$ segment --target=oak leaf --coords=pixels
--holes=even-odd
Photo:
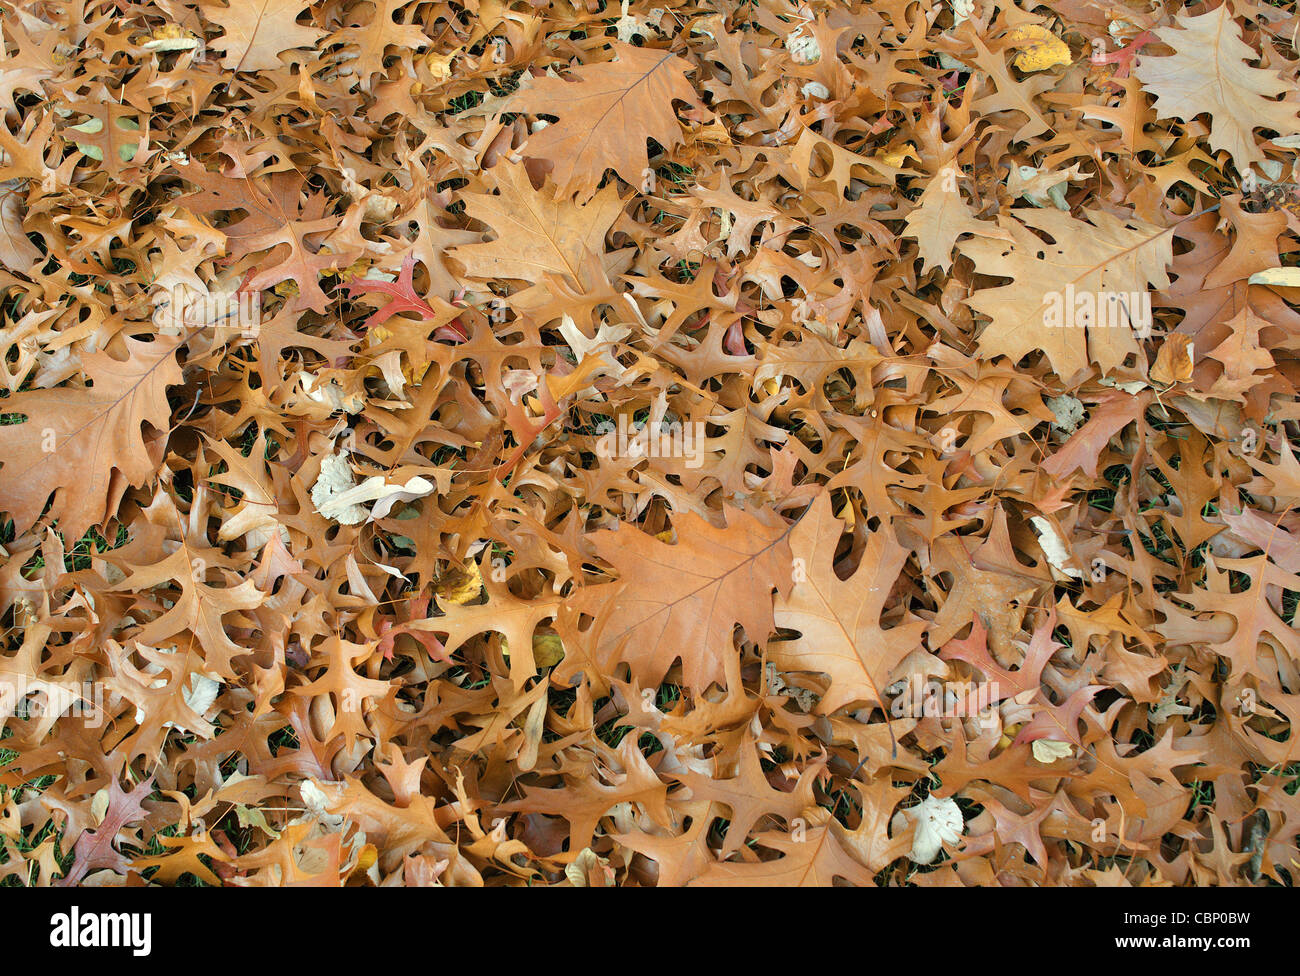
[[[685,75],[691,65],[666,51],[616,42],[612,45],[616,60],[575,68],[575,82],[555,77],[533,78],[510,99],[510,106],[534,114],[554,115],[560,119],[531,135],[523,151],[527,157],[549,161],[559,196],[590,195],[610,167],[630,185],[641,188],[648,168],[646,140],[652,138],[669,151],[682,142],[681,126],[673,110],[674,100],[697,106],[695,90]]]
[[[1249,65],[1258,55],[1243,40],[1230,3],[1223,3],[1215,10],[1195,16],[1175,15],[1176,26],[1154,30],[1157,39],[1175,49],[1171,56],[1156,57],[1145,51],[1133,71],[1144,87],[1156,95],[1155,108],[1161,118],[1177,117],[1189,123],[1203,113],[1211,119],[1210,146],[1228,151],[1239,172],[1265,159],[1253,137],[1254,128],[1275,129],[1282,137],[1300,133],[1299,105],[1293,100],[1275,101],[1276,97],[1294,92],[1294,87],[1273,71]]]
[[[144,485],[155,473],[160,458],[145,437],[144,426],[166,433],[172,413],[166,395],[167,387],[181,383],[182,375],[176,356],[178,343],[173,340],[144,341],[125,339],[127,357],[124,361],[103,350],[85,355],[82,367],[90,384],[84,387],[23,391],[2,401],[5,414],[23,416],[25,422],[0,426],[0,504],[10,513],[19,532],[29,528],[41,514],[52,494],[49,518],[58,520],[62,531],[73,538],[111,515],[125,487]]]
[[[1111,371],[1140,350],[1135,334],[1151,327],[1143,318],[1150,287],[1168,287],[1167,269],[1173,261],[1173,233],[1135,218],[1121,219],[1103,211],[1089,211],[1083,221],[1056,210],[1022,208],[1000,221],[1013,240],[1009,245],[980,236],[960,243],[959,251],[973,260],[979,274],[1013,278],[1011,284],[975,290],[967,301],[972,308],[992,319],[978,337],[981,350],[990,355],[1005,355],[1014,361],[1040,348],[1060,377],[1069,379],[1094,362],[1104,371]],[[1050,235],[1054,243],[1046,243],[1034,231]]]
[[[806,886],[829,887],[840,879],[862,887],[874,887],[873,873],[853,857],[845,828],[833,819],[824,825],[806,828],[806,834],[801,837],[775,832],[767,832],[757,835],[756,842],[760,847],[780,852],[782,856],[774,859],[748,863],[733,861],[714,863],[707,871],[690,883],[690,887],[802,887]]]
[[[869,535],[857,569],[846,579],[838,578],[834,557],[845,524],[832,514],[829,495],[821,494],[791,532],[790,550],[796,562],[793,587],[778,598],[774,616],[777,626],[801,632],[799,639],[778,644],[771,657],[783,671],[821,671],[830,676],[831,686],[818,705],[818,712],[829,713],[855,702],[884,706],[882,691],[896,665],[919,646],[927,624],[904,613],[894,626],[883,627],[882,614],[909,555],[886,526]]]
[[[311,5],[307,0],[230,0],[225,6],[215,2],[203,4],[204,16],[222,28],[223,34],[207,42],[209,47],[223,53],[222,65],[226,70],[250,72],[282,68],[280,53],[294,49],[314,47],[327,31],[298,24],[297,17]]]
[[[586,587],[571,602],[576,609],[597,616],[596,628],[581,636],[561,633],[566,649],[581,641],[594,647],[594,656],[611,674],[617,662],[629,664],[633,678],[643,686],[657,685],[678,657],[682,662],[683,683],[702,693],[712,683],[726,681],[728,659],[733,657],[732,632],[739,623],[749,640],[764,641],[773,629],[772,593],[789,587],[791,567],[789,527],[762,521],[746,511],[731,509],[724,528],[716,527],[690,512],[677,520],[678,545],[668,545],[622,523],[613,531],[598,531],[588,537],[597,554],[618,570],[619,581]],[[571,675],[578,669],[578,659],[570,655],[562,664],[557,676]]]

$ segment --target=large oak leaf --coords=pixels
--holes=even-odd
[[[977,273],[1014,279],[1009,285],[975,290],[967,301],[972,308],[992,319],[978,338],[984,355],[1007,355],[1013,362],[1041,348],[1060,377],[1068,378],[1095,363],[1105,372],[1120,366],[1129,355],[1140,352],[1135,335],[1141,318],[1139,310],[1128,307],[1129,295],[1146,296],[1150,286],[1165,288],[1170,284],[1166,271],[1172,262],[1172,233],[1134,218],[1121,219],[1102,211],[1086,211],[1086,221],[1054,209],[1019,209],[1002,221],[1014,244],[979,236],[958,245],[960,252],[974,261]],[[1057,302],[1070,303],[1087,294],[1095,300],[1113,295],[1124,300],[1113,313],[1121,322],[1121,328],[1095,317],[1085,323],[1082,312],[1050,327],[1045,317]],[[1053,242],[1048,244],[1039,234],[1049,235]]]
[[[127,485],[141,486],[155,474],[157,463],[141,433],[145,422],[158,430],[167,430],[172,412],[166,398],[166,387],[181,383],[181,370],[175,355],[177,344],[168,340],[150,343],[127,338],[128,359],[116,360],[106,350],[86,355],[82,367],[92,386],[20,392],[2,401],[5,414],[24,416],[24,423],[0,426],[0,504],[14,518],[16,531],[25,531],[41,514],[51,494],[55,496],[49,513],[67,537],[74,538],[109,516]]]
[[[553,165],[552,175],[561,196],[570,197],[576,190],[588,195],[600,182],[608,168],[612,168],[629,184],[640,187],[648,164],[646,142],[649,137],[670,150],[682,141],[681,128],[673,109],[674,100],[696,105],[695,91],[685,75],[690,65],[668,52],[615,43],[617,60],[574,69],[575,82],[555,77],[536,78],[512,97],[510,107],[560,118],[531,136],[523,153],[532,158],[547,160]]]
[[[835,552],[845,525],[832,512],[829,495],[822,493],[791,533],[791,550],[796,560],[793,588],[776,602],[775,621],[779,627],[801,631],[800,639],[775,645],[772,658],[783,671],[825,672],[832,681],[817,710],[825,714],[858,701],[884,705],[881,691],[894,667],[920,644],[926,624],[912,617],[890,628],[882,627],[882,612],[909,554],[886,527],[870,535],[856,571],[845,580],[835,573]]]
[[[773,632],[772,591],[788,588],[792,568],[787,527],[762,521],[750,513],[730,508],[726,528],[716,528],[690,512],[677,519],[678,545],[669,545],[623,523],[614,531],[598,531],[588,537],[600,557],[615,566],[619,581],[585,588],[570,602],[574,608],[597,618],[593,629],[579,639],[593,649],[590,657],[602,674],[587,676],[593,681],[609,675],[621,661],[630,665],[632,677],[643,687],[657,686],[677,658],[681,659],[684,684],[702,693],[713,682],[724,682],[734,626],[739,622],[749,639],[762,642]],[[560,676],[575,673],[580,659],[567,659]],[[580,640],[572,634],[565,639],[566,648]]]
[[[524,167],[501,163],[495,169],[498,194],[465,194],[467,214],[496,231],[496,240],[452,248],[445,253],[464,265],[468,276],[485,280],[507,278],[526,281],[536,287],[512,294],[510,304],[517,312],[543,307],[552,297],[551,293],[560,283],[581,292],[596,287],[600,263],[605,259],[605,236],[624,207],[614,187],[607,187],[585,206],[566,200],[555,200],[533,188]]]
[[[1225,3],[1213,11],[1192,17],[1175,16],[1177,26],[1154,31],[1159,40],[1175,49],[1170,57],[1143,56],[1133,72],[1145,88],[1156,95],[1155,108],[1161,118],[1177,117],[1189,123],[1200,114],[1208,114],[1212,123],[1208,142],[1215,149],[1227,149],[1239,171],[1265,158],[1253,139],[1254,128],[1276,129],[1282,136],[1300,133],[1296,102],[1274,102],[1275,97],[1295,90],[1277,71],[1252,67],[1248,62],[1258,59],[1257,53],[1243,42],[1230,5]]]
[[[232,0],[226,7],[211,2],[203,7],[204,16],[221,27],[224,33],[208,43],[210,47],[223,53],[222,66],[229,71],[262,71],[282,68],[280,53],[297,48],[312,48],[327,31],[298,24],[297,17],[309,4],[303,0]]]

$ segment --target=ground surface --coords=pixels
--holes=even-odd
[[[0,573],[0,873],[7,884],[456,885],[1291,885],[1296,877],[1300,558],[1300,469],[1295,458],[1300,110],[1295,5],[949,2],[670,4],[590,2],[105,2],[4,4],[0,96],[0,492],[5,560]]]

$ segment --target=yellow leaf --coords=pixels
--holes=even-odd
[[[1248,278],[1248,284],[1255,284],[1272,285],[1284,287],[1300,287],[1300,267],[1278,267],[1255,273]]]
[[[909,142],[900,147],[876,154],[875,158],[891,168],[902,168],[907,158],[919,159],[913,146]]]
[[[565,877],[574,887],[592,887],[613,886],[615,882],[615,872],[610,868],[608,859],[600,857],[589,848],[584,848],[570,864],[565,867]]]
[[[201,47],[201,42],[196,35],[176,24],[167,24],[152,31],[149,39],[143,43],[143,47],[149,50],[162,51],[192,50]]]
[[[251,826],[259,828],[272,838],[278,838],[281,834],[268,823],[262,810],[242,804],[236,804],[235,811],[239,825],[243,828],[247,828]]]
[[[437,81],[444,81],[451,75],[451,63],[460,51],[447,55],[432,52],[425,56],[425,64],[433,78]]]
[[[561,638],[554,634],[533,634],[532,645],[535,664],[539,667],[548,667],[559,663],[564,657],[564,650]]]
[[[1019,49],[1012,63],[1019,70],[1027,72],[1045,70],[1054,66],[1071,63],[1072,58],[1069,46],[1042,26],[1022,24],[1012,29],[1007,36],[1008,46]]]
[[[326,269],[321,272],[321,277],[338,277],[341,282],[349,282],[356,279],[363,278],[372,265],[363,258],[344,268],[340,269]],[[326,251],[326,246],[322,246],[322,251]]]
[[[92,799],[91,806],[91,813],[96,824],[102,824],[107,812],[110,799],[109,790],[105,788],[96,792]]]
[[[434,588],[440,602],[461,605],[467,604],[478,598],[482,590],[482,583],[478,566],[470,561],[464,570],[453,569],[440,576]]]
[[[349,875],[350,879],[360,875],[364,875],[376,862],[378,858],[378,851],[374,844],[367,843],[358,851],[356,863]]]
[[[1073,752],[1073,746],[1069,743],[1048,739],[1039,739],[1032,742],[1032,752],[1035,760],[1044,764],[1050,764],[1061,758],[1066,758],[1071,756]]]
[[[846,530],[853,530],[856,520],[854,508],[851,502],[846,501],[839,512],[837,513],[837,517],[844,521],[846,525]]]

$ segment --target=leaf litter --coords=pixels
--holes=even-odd
[[[1300,862],[1294,721],[1300,720],[1300,467],[1296,463],[1300,105],[1295,7],[1280,3],[920,2],[427,1],[89,2],[4,5],[0,140],[0,545],[0,877],[6,885],[737,885],[1102,886],[1293,885]]]

